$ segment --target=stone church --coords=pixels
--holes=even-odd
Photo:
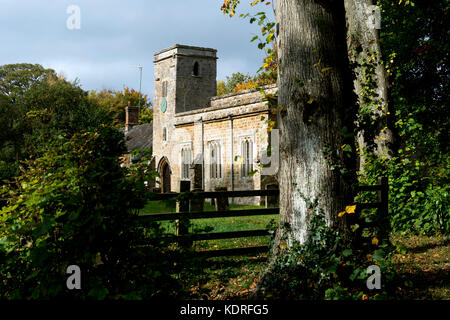
[[[275,176],[262,176],[259,165],[262,152],[266,152],[270,142],[270,135],[267,131],[267,121],[270,116],[269,108],[266,102],[262,101],[263,95],[255,89],[220,96],[216,96],[216,78],[217,50],[209,48],[196,47],[177,44],[154,54],[154,87],[153,124],[137,125],[137,107],[127,106],[126,126],[127,146],[129,151],[143,146],[152,148],[152,160],[150,164],[159,174],[156,186],[161,192],[179,192],[181,180],[191,180],[191,189],[201,189],[207,191],[214,191],[218,188],[225,188],[230,191],[239,190],[265,189],[276,185]],[[239,203],[250,202],[257,204],[265,200],[256,198],[234,199]],[[265,93],[273,93],[277,89],[275,85],[263,86]]]

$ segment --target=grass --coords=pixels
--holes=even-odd
[[[139,212],[142,214],[150,214],[176,212],[176,200],[158,200],[156,201],[148,201],[144,208]],[[258,209],[264,208],[264,206],[249,205],[230,204],[229,208],[232,210]],[[216,211],[215,206],[211,205],[209,201],[204,201],[204,211]]]
[[[242,231],[247,230],[266,229],[271,222],[277,220],[277,215],[263,215],[261,216],[225,217],[221,218],[197,219],[191,220],[191,225],[189,231],[195,233],[219,232]],[[254,237],[199,241],[195,242],[194,245],[197,250],[215,250],[242,247],[267,245],[270,239],[269,235],[264,237]],[[175,201],[149,201],[146,205],[140,212],[142,214],[149,214],[175,212],[176,208]],[[233,210],[260,209],[264,206],[230,204],[229,209]],[[175,234],[175,222],[169,221],[160,222],[168,234]],[[204,211],[209,212],[216,211],[215,207],[208,202],[204,202]]]

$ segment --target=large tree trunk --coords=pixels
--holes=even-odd
[[[389,120],[388,99],[388,84],[387,75],[382,60],[379,38],[380,21],[377,21],[379,17],[376,8],[373,4],[373,0],[344,0],[347,25],[347,42],[348,54],[350,61],[354,67],[355,76],[354,89],[358,97],[359,112],[357,140],[359,150],[367,150],[378,156],[385,155],[389,158],[392,154],[392,147],[394,140]],[[360,156],[360,171],[363,169],[364,158]]]
[[[280,228],[277,237],[278,241],[287,234],[289,246],[294,240],[304,244],[308,236],[307,230],[309,218],[319,210],[323,210],[329,227],[343,227],[343,219],[337,217],[338,213],[353,201],[353,187],[356,181],[355,171],[354,138],[342,135],[344,126],[350,131],[355,120],[356,108],[356,98],[353,93],[353,88],[346,47],[345,13],[342,1],[298,0],[278,0],[276,10],[278,57],[278,72],[279,104],[288,110],[279,114],[278,120],[281,133],[279,178],[280,184],[280,224],[289,223],[290,229]],[[347,152],[344,144],[352,147],[352,152]]]

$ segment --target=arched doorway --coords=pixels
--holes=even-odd
[[[162,166],[161,179],[162,177],[162,192],[165,193],[169,192],[171,191],[170,176],[170,170],[169,166],[167,162],[165,162]]]
[[[167,158],[163,157],[159,162],[158,167],[158,172],[160,176],[160,184],[161,192],[163,193],[167,193],[171,191],[171,181],[170,183],[171,177],[171,171],[169,163]]]

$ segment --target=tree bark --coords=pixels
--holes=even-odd
[[[344,0],[347,26],[347,43],[348,55],[355,74],[354,90],[358,97],[359,113],[357,138],[359,151],[366,150],[378,156],[383,156],[392,157],[392,148],[394,139],[388,106],[388,78],[382,60],[379,34],[380,22],[377,16],[377,9],[373,4],[373,0]],[[364,156],[360,156],[359,170],[363,171]]]
[[[286,235],[288,247],[296,240],[303,244],[308,238],[307,228],[310,217],[319,210],[323,210],[328,226],[344,228],[344,219],[337,217],[338,213],[353,201],[353,187],[356,181],[355,168],[354,138],[342,135],[344,126],[351,131],[355,122],[356,106],[356,98],[353,93],[352,79],[347,55],[344,5],[341,1],[299,0],[278,0],[276,9],[278,60],[278,72],[279,104],[288,110],[277,115],[281,134],[279,179],[280,183],[280,225],[289,224],[289,229],[280,228],[276,237],[278,244]],[[344,144],[350,146],[353,152],[345,152]]]

